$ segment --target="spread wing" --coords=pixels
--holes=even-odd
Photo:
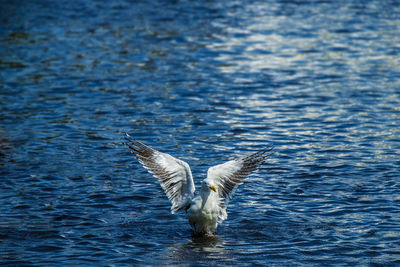
[[[126,144],[132,151],[143,166],[158,179],[168,198],[172,202],[171,212],[175,213],[190,204],[190,202],[194,195],[195,188],[191,171],[189,165],[185,162],[165,153],[160,152],[136,140],[127,134],[125,138],[128,142]]]
[[[266,147],[264,149],[250,155],[229,161],[225,163],[211,167],[208,171],[207,175],[207,179],[212,181],[213,184],[218,187],[217,191],[221,200],[221,207],[225,208],[229,201],[233,196],[236,189],[249,174],[253,171],[259,166],[263,164],[267,158],[272,154],[270,153],[266,153],[271,151],[273,147]]]

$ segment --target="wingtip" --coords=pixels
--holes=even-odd
[[[124,139],[133,139],[127,132],[123,133],[125,134]]]
[[[274,146],[272,145],[270,145],[268,146],[263,149],[261,154],[263,159],[264,160],[268,159],[270,156],[274,154],[274,150],[273,152]]]
[[[269,145],[265,147],[264,147],[263,151],[268,152],[273,150],[274,148],[274,146],[273,145]]]
[[[131,136],[127,133],[125,133],[125,137],[123,138],[128,142],[124,142],[126,145],[136,153],[139,150],[150,150],[154,151],[154,149],[137,140]]]
[[[138,141],[127,133],[126,131],[125,134],[124,139],[133,144],[138,143]]]
[[[135,147],[131,146],[134,145],[136,140],[132,137],[126,132],[125,133],[124,139],[128,142],[123,142],[127,147],[134,151],[136,150]]]
[[[272,155],[272,153],[273,155],[275,151],[272,150],[274,150],[274,146],[272,145],[270,145],[266,147],[265,150],[265,154],[266,152],[268,157]],[[270,153],[267,153],[268,152]]]

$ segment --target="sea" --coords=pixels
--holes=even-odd
[[[277,0],[255,1],[123,0],[110,1],[88,0],[0,0],[0,266],[400,266],[400,1],[383,1]],[[157,180],[141,166],[124,142],[125,133],[157,150],[167,153],[190,164],[197,188],[206,176],[209,167],[273,146],[273,153],[264,165],[247,177],[237,190],[227,209],[228,219],[218,226],[215,237],[194,238],[184,213],[170,214],[170,203]]]

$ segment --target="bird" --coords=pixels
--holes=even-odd
[[[218,225],[227,219],[227,205],[232,198],[237,188],[249,174],[263,164],[271,154],[272,146],[268,146],[254,153],[247,156],[243,156],[209,168],[207,172],[207,176],[201,183],[200,193],[196,194],[194,181],[189,164],[166,153],[161,152],[137,140],[126,133],[125,138],[125,143],[134,154],[140,163],[152,174],[156,177],[171,203],[171,213],[174,214],[181,210],[184,210],[192,230],[192,235],[196,237],[210,236],[211,237],[216,235],[216,230]]]

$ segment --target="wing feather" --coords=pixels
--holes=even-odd
[[[232,198],[236,189],[251,172],[255,170],[258,166],[262,165],[265,161],[272,153],[267,153],[272,150],[272,147],[267,147],[259,151],[250,155],[229,161],[225,163],[211,167],[208,171],[207,175],[207,179],[212,181],[218,187],[218,191],[221,202],[221,207],[225,207]]]
[[[165,153],[160,152],[136,140],[127,134],[125,138],[127,141],[126,145],[129,147],[143,166],[158,179],[168,198],[172,202],[171,212],[174,213],[186,207],[190,202],[194,195],[195,188],[191,171],[189,165],[185,162]]]

